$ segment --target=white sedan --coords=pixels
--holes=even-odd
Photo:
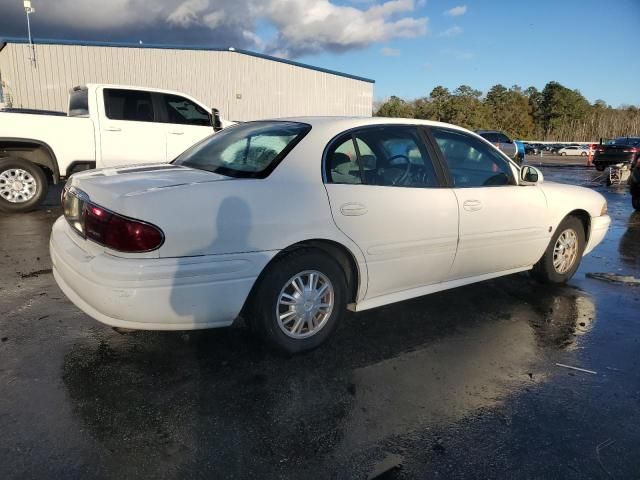
[[[360,311],[492,278],[528,270],[539,280],[554,283],[566,282],[575,273],[582,257],[602,241],[610,224],[605,197],[587,188],[544,182],[541,173],[531,166],[520,168],[482,137],[454,125],[418,120],[371,118],[298,118],[237,124],[195,145],[169,164],[88,171],[71,176],[63,195],[64,215],[54,224],[50,244],[55,279],[66,295],[90,316],[110,326],[152,330],[181,330],[228,326],[240,315],[271,345],[292,353],[317,347],[332,333],[346,308]]]
[[[557,153],[562,156],[587,156],[589,153],[589,147],[581,145],[579,146],[567,146],[559,149]]]

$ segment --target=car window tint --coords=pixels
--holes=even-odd
[[[202,126],[211,126],[211,121],[209,113],[201,107],[193,102],[180,96],[165,94],[161,96],[165,105],[167,117],[166,121],[169,123]]]
[[[177,158],[173,163],[201,169],[233,177],[250,178],[265,178],[308,131],[312,128],[306,124],[296,122],[274,121],[257,121],[242,123],[226,128],[189,149]]]
[[[511,170],[508,161],[490,147],[478,139],[462,132],[438,128],[431,128],[432,133],[444,157],[453,180],[454,186],[459,187],[498,186],[514,184]]]
[[[362,167],[365,183],[373,185],[412,187],[435,187],[439,185],[431,159],[415,127],[399,126],[384,126],[386,127],[367,128],[353,133],[358,147],[359,160]]]
[[[361,184],[362,180],[355,147],[353,140],[349,133],[334,142],[334,146],[329,151],[326,158],[327,166],[327,180],[333,183],[348,184]]]
[[[104,95],[105,111],[107,118],[114,120],[118,120],[148,122],[154,122],[154,113],[151,95],[149,92],[133,90],[117,89],[104,89]]]

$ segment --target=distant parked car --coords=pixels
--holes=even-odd
[[[148,330],[186,330],[230,325],[240,313],[254,331],[273,346],[291,353],[315,348],[331,335],[347,307],[356,312],[528,269],[536,279],[549,283],[565,283],[577,271],[581,258],[602,241],[610,224],[605,197],[591,189],[543,181],[542,173],[530,165],[521,168],[481,137],[452,124],[406,119],[313,117],[250,122],[231,126],[197,144],[169,164],[111,168],[73,174],[63,194],[63,214],[53,226],[50,247],[54,278],[65,294],[87,314],[110,326]]]
[[[594,157],[594,164],[599,171],[603,171],[607,166],[620,163],[624,163],[631,164],[632,168],[635,167],[640,157],[640,137],[620,137],[606,144],[596,146]]]
[[[558,150],[557,153],[562,156],[588,156],[588,147],[580,145],[568,145]]]
[[[493,144],[502,151],[510,158],[516,160],[517,158],[517,146],[508,136],[501,132],[493,130],[477,130],[476,133],[488,141]]]

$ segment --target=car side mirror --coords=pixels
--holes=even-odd
[[[215,108],[212,109],[211,121],[213,128],[215,132],[220,131],[222,128],[222,124],[219,110]]]
[[[534,167],[528,165],[521,168],[520,173],[520,180],[522,185],[533,185],[539,183],[543,181],[543,176],[541,171]]]

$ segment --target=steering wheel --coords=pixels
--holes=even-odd
[[[402,154],[398,154],[393,156],[388,159],[388,165],[395,159],[400,158],[405,160],[407,164],[406,169],[396,178],[392,180],[392,185],[398,185],[407,180],[409,176],[411,169],[411,163],[408,157]]]

